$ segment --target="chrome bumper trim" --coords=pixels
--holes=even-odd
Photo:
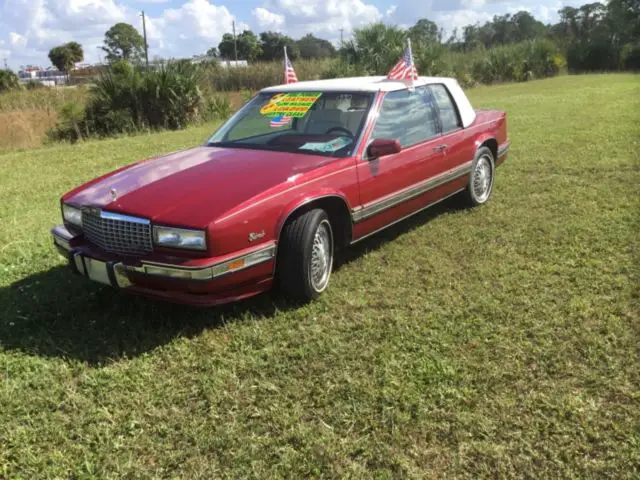
[[[510,141],[507,141],[501,145],[498,149],[498,155],[497,153],[498,158],[499,158],[505,155],[508,151],[510,147]]]
[[[118,286],[123,287],[131,285],[126,273],[136,273],[159,277],[204,281],[212,280],[272,260],[276,253],[276,243],[272,241],[241,255],[235,256],[227,260],[197,267],[180,266],[155,262],[149,262],[143,261],[140,266],[127,265],[121,262],[113,262],[113,269]],[[68,240],[56,234],[55,229],[51,232],[55,244],[60,247],[68,253],[73,251]],[[78,272],[85,275],[86,271],[82,254],[75,252],[72,259]]]
[[[121,264],[121,267],[115,266],[127,272],[140,273],[153,276],[204,281],[215,279],[271,260],[275,257],[276,247],[275,242],[271,242],[270,244],[256,249],[248,253],[234,257],[228,260],[200,267],[184,267],[152,262],[143,262],[139,267]]]

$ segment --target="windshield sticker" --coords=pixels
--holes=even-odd
[[[303,118],[316,101],[319,99],[322,93],[318,92],[314,93],[300,92],[293,93],[277,94],[272,97],[267,104],[260,109],[260,113],[264,116],[269,117],[273,117],[282,116],[296,118]]]
[[[280,115],[271,118],[269,123],[270,127],[274,128],[278,128],[283,127],[289,125],[292,120],[292,117]]]
[[[300,149],[316,151],[321,152],[334,152],[339,150],[352,143],[353,139],[343,136],[327,142],[309,142],[299,147]]]

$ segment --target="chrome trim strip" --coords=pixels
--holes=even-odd
[[[472,160],[463,164],[400,191],[380,200],[377,200],[367,205],[358,207],[352,210],[352,218],[354,223],[357,223],[394,206],[419,196],[425,193],[471,172],[471,167],[473,162]]]
[[[510,147],[510,141],[507,141],[499,147],[497,156],[498,158],[506,154],[508,151]]]
[[[124,221],[128,222],[141,224],[148,225],[151,223],[150,220],[143,218],[130,216],[102,210],[100,212],[100,217],[104,219],[120,221]]]
[[[52,235],[54,243],[60,247],[67,251],[71,251],[71,247],[69,241],[59,236],[53,232],[52,231]]]
[[[352,241],[349,245],[353,245],[385,229],[394,225],[435,205],[465,190],[465,188],[461,188],[452,193],[441,198],[419,209],[388,224],[357,239]]]
[[[267,246],[263,246],[242,255],[236,256],[224,261],[198,267],[179,266],[161,263],[151,262],[143,262],[139,267],[123,264],[122,268],[127,271],[156,276],[164,276],[174,278],[181,278],[195,280],[209,280],[240,271],[270,260],[275,257],[276,246],[275,242],[271,242]],[[253,262],[250,261],[240,268],[219,273],[215,272],[216,267],[218,267],[241,260],[245,260],[250,257],[265,253],[265,257]]]

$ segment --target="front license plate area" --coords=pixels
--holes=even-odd
[[[107,285],[112,286],[111,280],[109,276],[108,267],[106,263],[98,260],[93,259],[89,257],[84,257],[84,262],[86,274],[91,280]]]

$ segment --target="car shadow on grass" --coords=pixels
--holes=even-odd
[[[286,301],[277,291],[228,305],[208,309],[187,307],[125,294],[109,287],[104,287],[73,274],[67,266],[60,266],[25,277],[0,291],[0,347],[6,351],[19,351],[31,355],[68,358],[98,366],[125,358],[133,358],[180,337],[191,337],[199,335],[205,329],[222,327],[227,323],[255,317],[270,318],[278,312],[298,308],[297,304]],[[445,212],[460,210],[460,203],[455,199],[451,199],[395,225],[343,251],[338,257],[334,268],[336,272],[361,256],[363,252],[377,249]]]

